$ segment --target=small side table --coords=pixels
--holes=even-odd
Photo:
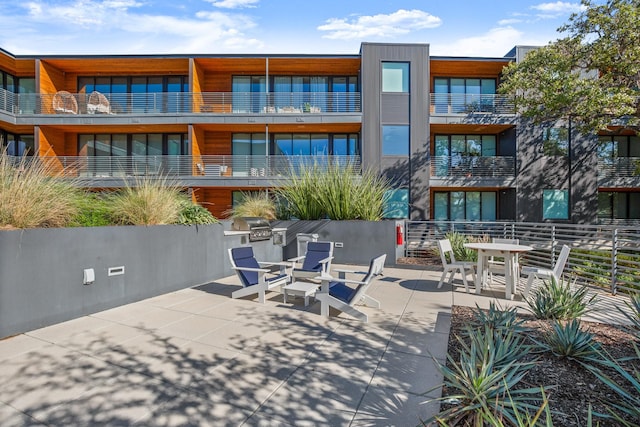
[[[291,295],[304,297],[305,307],[308,306],[310,296],[315,296],[315,294],[318,289],[319,285],[315,283],[307,282],[297,281],[282,287],[284,299],[284,303],[286,303],[288,295]]]

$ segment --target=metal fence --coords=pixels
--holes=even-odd
[[[436,248],[436,240],[444,238],[447,233],[456,232],[475,238],[506,238],[519,239],[521,244],[532,246],[534,250],[521,257],[521,264],[550,268],[553,266],[563,245],[571,247],[569,261],[565,269],[565,275],[582,283],[607,289],[614,294],[620,291],[631,292],[640,292],[640,229],[634,227],[540,223],[509,222],[419,221],[406,221],[406,257],[430,257]]]

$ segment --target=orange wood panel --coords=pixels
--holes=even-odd
[[[65,135],[63,131],[55,129],[43,127],[40,127],[38,136],[39,140],[39,156],[41,157],[58,156],[65,155]]]
[[[274,75],[358,75],[360,71],[360,67],[361,61],[359,57],[321,57],[317,58],[309,57],[291,57],[287,58],[269,58],[269,74]]]
[[[17,134],[21,134],[30,135],[35,133],[35,129],[33,125],[17,125],[6,122],[0,122],[0,129],[10,133]]]
[[[430,69],[431,77],[478,77],[495,78],[499,77],[502,72],[503,68],[509,64],[510,60],[497,60],[493,61],[485,60],[474,60],[430,59]]]
[[[496,134],[504,131],[512,127],[512,125],[507,125],[493,124],[489,125],[479,124],[431,124],[430,127],[431,134]]]
[[[194,188],[194,195],[199,204],[208,209],[215,217],[220,219],[229,217],[229,212],[232,207],[232,195],[233,191],[256,191],[263,190],[266,188],[246,187],[237,187],[231,188],[227,187],[223,188],[214,188],[200,187],[198,188]]]
[[[35,76],[36,59],[19,59],[14,57],[10,54],[0,51],[0,69],[5,71],[13,75],[21,77],[31,77]]]
[[[232,155],[232,149],[231,138],[232,132],[227,132],[222,131],[218,132],[205,132],[204,143],[204,154],[211,155]]]
[[[195,58],[194,61],[200,65],[207,73],[213,72],[230,75],[232,74],[245,75],[264,75],[266,68],[266,61],[264,57],[235,57],[229,58],[217,57],[211,57],[207,58]]]
[[[102,57],[48,58],[43,61],[65,72],[80,75],[151,75],[176,74],[187,75],[189,71],[189,58],[185,57],[176,58],[166,57],[147,57],[143,56],[129,57],[124,57],[113,56],[111,57]]]
[[[43,125],[43,127],[58,129],[65,132],[78,133],[188,133],[188,125],[182,124],[176,124],[130,125],[108,125],[86,124],[76,125],[62,124],[60,125]]]
[[[39,68],[39,80],[40,93],[47,94],[54,94],[60,90],[68,90],[65,86],[65,79],[64,72],[50,65],[45,62],[41,61]]]

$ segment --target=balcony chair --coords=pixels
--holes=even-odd
[[[66,91],[59,91],[53,95],[52,106],[55,113],[60,114],[78,114],[78,104],[76,98],[70,93]]]
[[[355,305],[360,303],[373,308],[380,308],[380,302],[369,296],[366,293],[373,279],[383,273],[384,264],[386,259],[386,253],[375,258],[371,259],[369,267],[362,280],[356,280],[336,278],[326,275],[321,279],[321,291],[316,294],[315,299],[321,303],[321,315],[325,317],[329,317],[330,306],[365,323],[369,320],[367,314],[357,309]],[[355,288],[348,285],[356,285]]]
[[[92,114],[111,114],[110,103],[108,99],[107,99],[105,95],[97,91],[93,91],[89,96],[87,102],[87,113]]]
[[[443,266],[443,272],[437,287],[438,289],[442,287],[445,278],[448,272],[450,275],[448,282],[451,286],[453,279],[455,272],[460,272],[467,294],[469,291],[468,282],[466,276],[468,272],[471,273],[474,283],[475,281],[475,263],[469,262],[457,261],[456,259],[449,239],[442,240],[438,240],[437,242],[441,259]]]
[[[302,266],[292,268],[292,280],[303,279],[312,279],[318,276],[329,273],[333,256],[333,250],[334,246],[333,242],[313,242],[311,241],[307,243],[305,255],[289,259],[288,261],[296,263],[302,261]]]
[[[266,291],[285,285],[290,281],[290,277],[286,272],[285,268],[289,263],[258,262],[255,258],[252,247],[228,248],[229,257],[232,267],[236,272],[241,282],[243,288],[232,292],[232,298],[240,298],[255,294],[258,294],[260,304],[265,302],[265,297]],[[280,272],[272,277],[267,278],[266,274],[270,274],[270,270],[262,267],[272,265],[280,265]]]
[[[556,262],[552,269],[530,266],[526,266],[522,268],[522,274],[527,276],[527,282],[523,295],[526,299],[531,288],[534,279],[551,280],[559,281],[569,257],[570,251],[570,247],[564,244]]]
[[[493,284],[493,273],[504,275],[506,274],[505,267],[506,269],[505,263],[503,258],[497,258],[493,256],[489,258],[488,263],[489,283]],[[491,243],[508,244],[519,244],[519,239],[493,238]],[[516,271],[520,271],[519,261],[516,264]],[[517,254],[515,260],[518,260]],[[519,277],[519,275],[515,277]]]

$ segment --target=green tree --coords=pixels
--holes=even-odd
[[[593,133],[613,125],[637,130],[640,123],[639,97],[640,75],[640,31],[637,26],[640,21],[640,0],[609,0],[603,4],[589,0],[582,0],[582,11],[571,16],[568,23],[557,30],[566,36],[528,53],[521,62],[511,64],[505,69],[500,92],[514,96],[517,110],[520,114],[537,122],[571,117],[580,132]]]

